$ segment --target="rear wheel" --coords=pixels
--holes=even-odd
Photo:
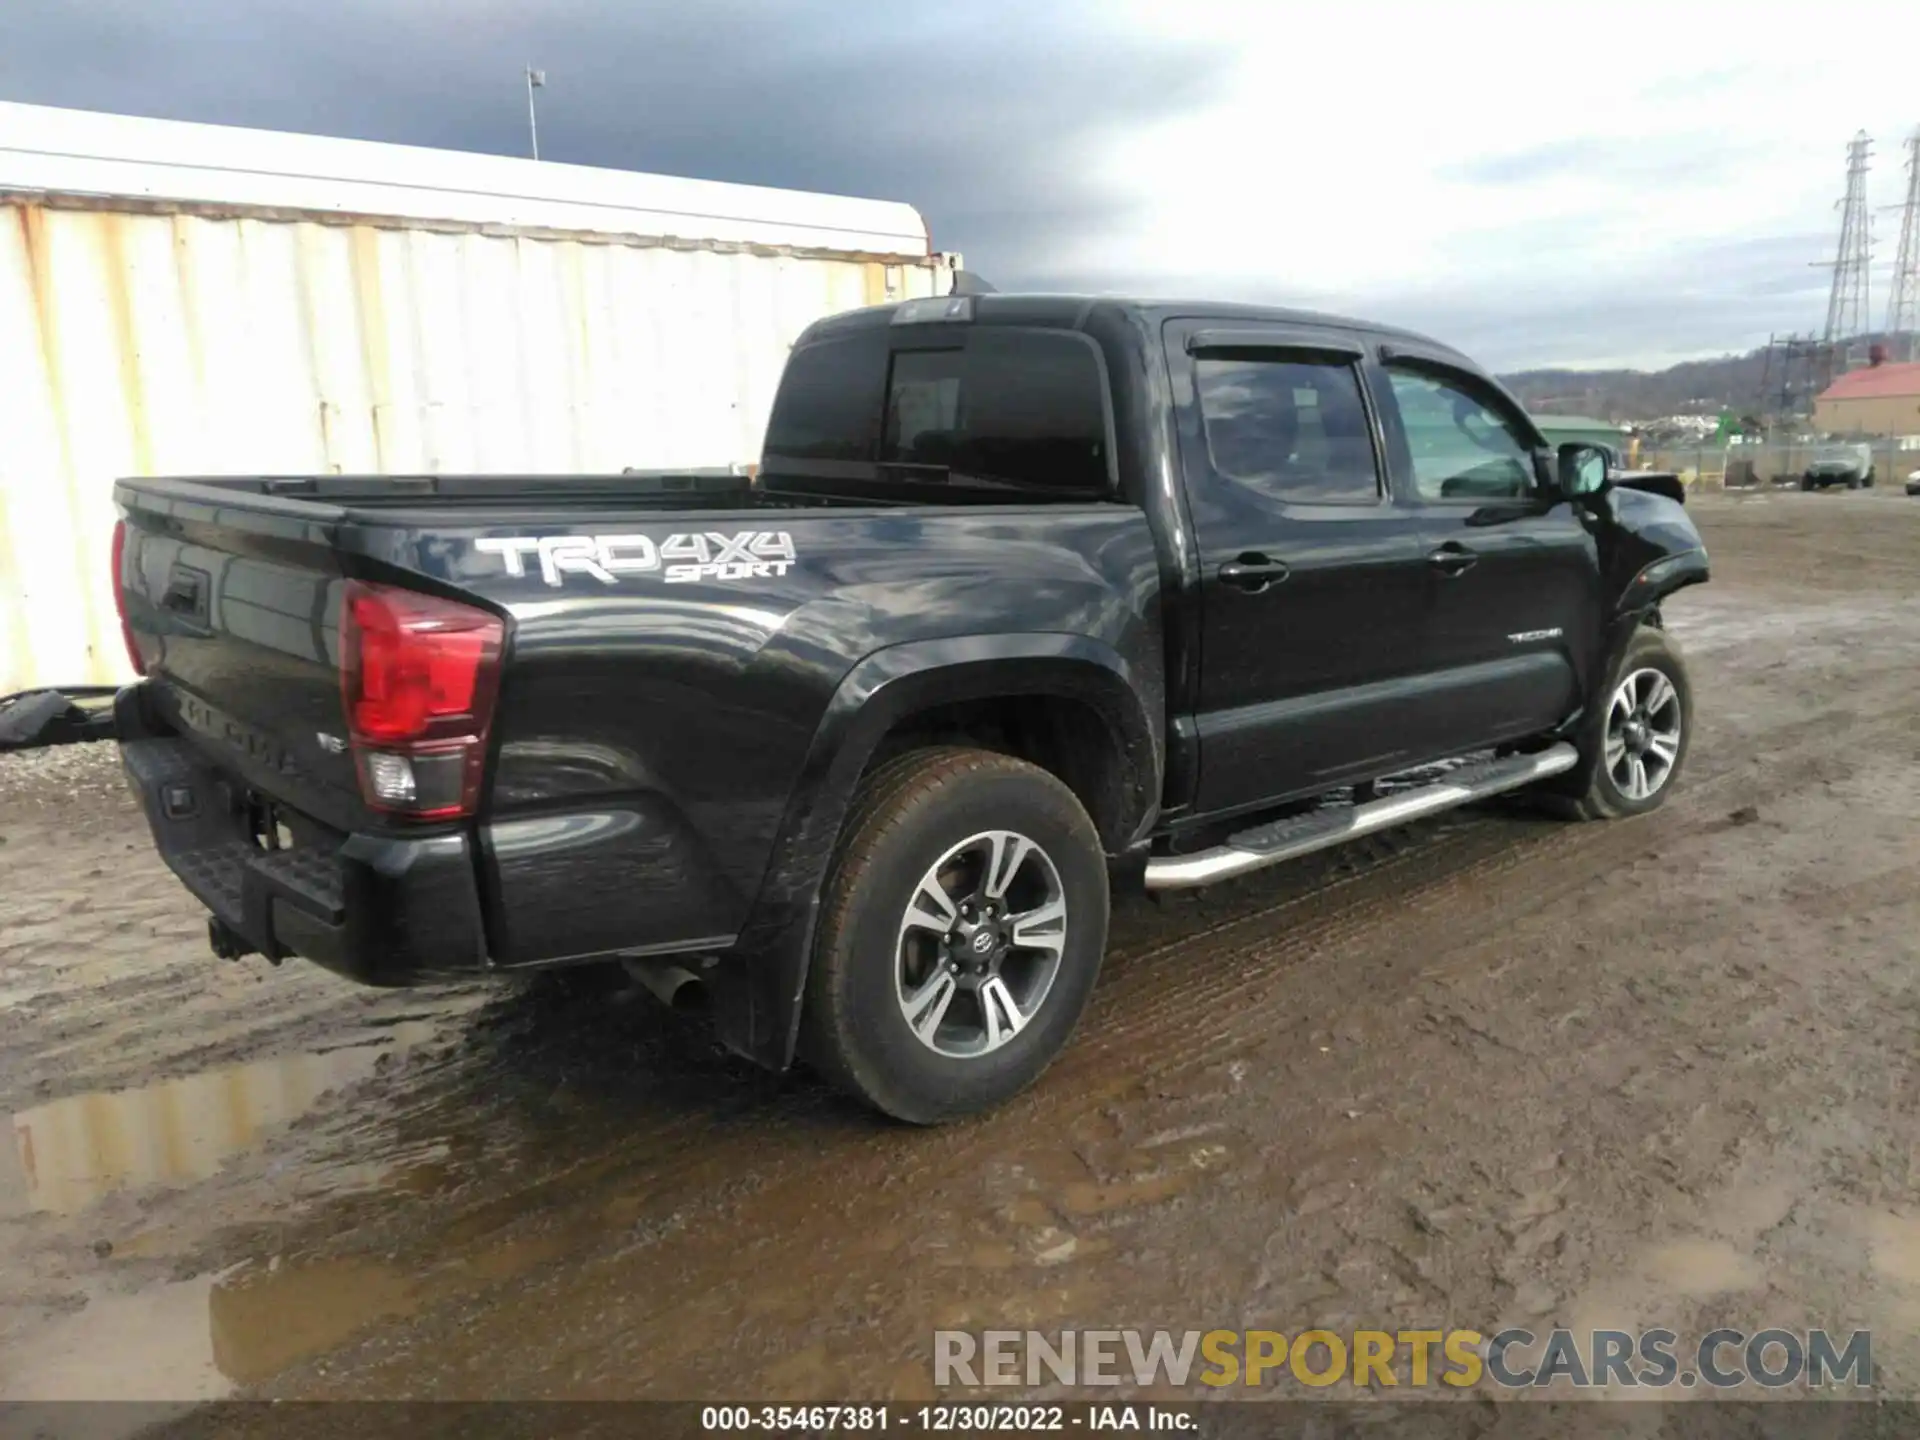
[[[1582,764],[1556,787],[1560,812],[1579,819],[1616,818],[1648,812],[1663,803],[1684,763],[1692,734],[1691,680],[1679,651],[1665,631],[1644,627],[1637,631],[1616,667],[1604,701],[1588,716],[1581,737]]]
[[[928,1125],[993,1107],[1032,1083],[1064,1045],[1087,1002],[1105,947],[1109,902],[1104,854],[1097,833],[1075,795],[1053,775],[1015,758],[973,749],[945,748],[914,752],[886,764],[861,784],[825,889],[803,1016],[804,1055],[836,1086],[899,1119]]]

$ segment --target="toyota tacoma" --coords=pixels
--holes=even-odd
[[[802,1057],[838,1086],[897,1118],[932,1123],[994,1106],[1033,1081],[1068,1040],[1093,988],[1107,938],[1111,886],[1199,887],[1452,806],[1524,787],[1572,817],[1625,817],[1657,807],[1676,784],[1692,734],[1689,674],[1661,622],[1661,602],[1708,571],[1678,485],[1608,476],[1604,451],[1575,443],[1553,451],[1511,395],[1455,349],[1371,323],[1237,305],[968,293],[857,311],[814,323],[791,352],[756,475],[138,478],[118,483],[114,568],[129,657],[141,678],[114,697],[110,724],[161,856],[208,910],[215,952],[302,957],[376,986],[617,960],[661,992],[697,980],[727,1046],[772,1068]]]

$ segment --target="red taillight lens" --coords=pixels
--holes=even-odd
[[[126,554],[126,524],[124,519],[116,521],[112,534],[111,547],[111,566],[113,594],[124,646],[132,669],[137,676],[145,674],[146,666],[129,620],[124,569]]]
[[[474,813],[497,688],[504,624],[498,616],[469,605],[387,586],[349,580],[342,600],[340,657],[343,703],[365,799],[376,809],[423,818],[452,818]]]

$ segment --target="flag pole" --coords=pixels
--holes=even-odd
[[[537,161],[539,156],[534,89],[544,87],[546,80],[545,72],[528,66],[524,71],[527,93],[532,158]]]

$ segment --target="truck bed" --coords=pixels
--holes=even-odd
[[[813,756],[834,753],[834,726],[878,713],[841,693],[872,656],[1101,653],[1139,677],[1130,726],[1157,734],[1163,697],[1156,548],[1143,512],[1124,503],[1025,503],[969,494],[952,504],[772,488],[738,475],[282,477],[122,480],[115,495],[126,518],[119,576],[153,734],[174,747],[149,768],[224,775],[232,803],[255,818],[227,841],[267,843],[279,830],[369,875],[388,875],[426,846],[470,876],[485,944],[467,953],[475,966],[539,964],[597,954],[724,947],[780,880],[768,860],[802,812]],[[415,818],[370,803],[363,745],[346,722],[343,606],[356,587],[384,587],[489,618],[500,634],[497,696],[483,734],[484,768],[470,812]],[[282,859],[265,862],[270,903],[296,903]],[[380,954],[362,940],[341,953]]]

